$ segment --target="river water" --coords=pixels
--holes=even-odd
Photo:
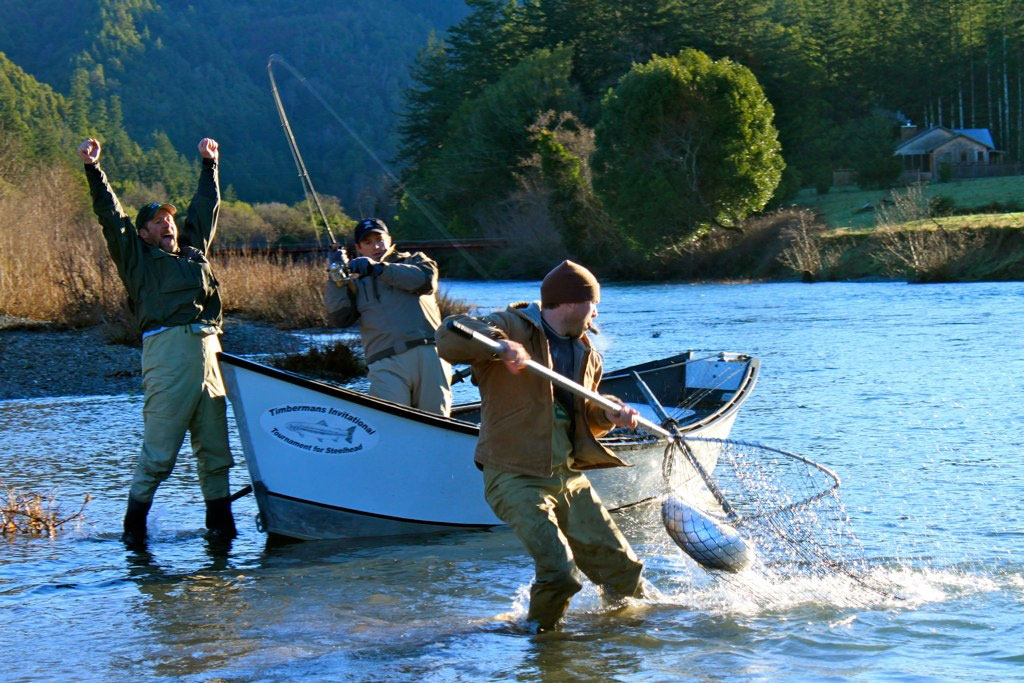
[[[208,547],[201,537],[203,513],[193,462],[186,446],[175,472],[157,494],[149,553],[130,553],[117,541],[124,500],[141,434],[141,397],[124,395],[0,402],[0,478],[15,488],[53,491],[65,510],[74,511],[87,492],[86,522],[52,540],[20,538],[0,544],[0,679],[19,680],[585,680],[1002,680],[1024,678],[1024,416],[1020,407],[1024,390],[1024,284],[789,283],[729,285],[608,285],[603,290],[597,339],[609,369],[689,349],[742,351],[762,359],[762,374],[731,435],[801,454],[835,469],[843,481],[843,500],[876,579],[893,587],[893,597],[854,607],[842,599],[819,599],[813,591],[765,606],[735,582],[716,580],[681,554],[650,514],[639,512],[620,521],[645,566],[653,598],[622,608],[607,608],[589,584],[574,600],[564,631],[532,636],[521,627],[533,567],[508,530],[387,541],[272,544],[255,527],[252,495],[235,503],[241,535],[226,553]],[[448,282],[447,293],[489,309],[536,296],[537,283]],[[235,469],[235,489],[247,482],[244,466]]]

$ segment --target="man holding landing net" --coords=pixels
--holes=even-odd
[[[486,500],[498,517],[510,525],[533,558],[536,571],[527,618],[539,631],[553,630],[566,612],[572,596],[582,588],[573,564],[604,591],[606,598],[643,597],[642,566],[581,470],[628,465],[596,440],[616,426],[636,427],[637,411],[623,404],[615,413],[568,391],[535,374],[520,372],[530,359],[594,391],[602,378],[602,361],[586,334],[596,313],[601,291],[596,278],[584,267],[567,260],[547,274],[541,285],[541,302],[512,304],[507,309],[478,319],[458,314],[447,319],[437,331],[438,353],[452,363],[471,363],[482,397],[482,421],[474,459],[483,472]],[[460,332],[462,327],[499,341],[501,354]]]

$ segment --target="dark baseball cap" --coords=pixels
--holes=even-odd
[[[381,220],[377,218],[366,218],[357,223],[354,232],[354,242],[357,244],[368,234],[372,232],[380,232],[384,234],[390,234],[387,225]]]
[[[151,220],[160,210],[165,210],[173,216],[176,214],[176,208],[171,204],[163,204],[156,202],[152,202],[142,207],[138,213],[135,224],[137,229],[143,228],[147,222]]]

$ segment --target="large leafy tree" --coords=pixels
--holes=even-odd
[[[659,57],[633,67],[603,100],[603,112],[596,131],[595,186],[609,212],[629,235],[644,245],[702,235],[712,226],[734,227],[750,213],[763,208],[774,191],[784,167],[771,107],[754,75],[746,68],[727,59],[715,61],[697,50],[688,49],[673,57]]]
[[[435,230],[426,221],[443,223],[446,230],[466,234],[475,234],[478,211],[492,203],[502,200],[516,187],[518,175],[523,164],[536,153],[534,137],[529,129],[539,114],[548,111],[571,111],[578,103],[578,94],[568,78],[571,65],[569,48],[539,50],[510,69],[494,83],[484,87],[476,96],[463,101],[447,122],[436,153],[429,157],[410,179],[402,219],[411,230],[421,234],[436,236]],[[430,206],[434,217],[425,215],[424,206]]]

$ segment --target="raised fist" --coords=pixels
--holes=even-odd
[[[99,160],[101,153],[101,146],[98,140],[91,138],[82,142],[76,151],[86,164],[95,164]]]
[[[198,147],[200,155],[204,158],[218,160],[219,156],[219,146],[217,142],[211,138],[203,138],[199,143]]]

